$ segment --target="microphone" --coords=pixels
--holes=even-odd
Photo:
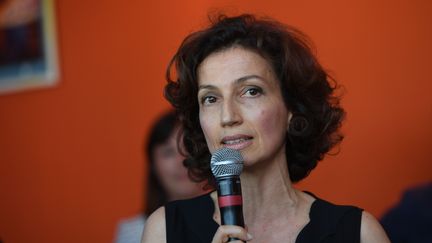
[[[221,225],[235,225],[244,227],[244,222],[242,206],[242,197],[240,175],[243,169],[243,158],[240,152],[236,150],[227,148],[224,147],[213,153],[211,160],[211,170],[216,180],[217,186],[218,201],[221,217]],[[230,238],[229,241],[238,240],[234,238]]]

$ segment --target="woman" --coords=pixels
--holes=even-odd
[[[210,154],[223,146],[239,150],[244,158],[244,169],[241,175],[243,198],[243,209],[246,228],[235,226],[220,226],[220,222],[216,192],[193,199],[171,203],[158,209],[150,218],[144,233],[143,242],[227,242],[229,238],[237,238],[242,241],[267,242],[389,242],[380,225],[370,214],[352,206],[337,206],[320,199],[311,194],[296,190],[292,185],[305,178],[330,149],[343,139],[338,131],[344,116],[344,112],[333,92],[335,87],[330,84],[331,79],[313,56],[305,37],[299,31],[268,19],[258,19],[249,14],[235,17],[221,16],[207,29],[194,33],[186,38],[173,58],[167,76],[166,97],[175,106],[183,125],[183,139],[188,156],[185,163],[193,177],[213,183],[209,166]],[[173,81],[170,73],[174,64],[177,77]],[[201,217],[189,216],[192,207]]]
[[[145,153],[149,162],[149,174],[147,183],[146,206],[142,214],[136,216],[128,219],[122,220],[118,226],[115,243],[129,243],[140,242],[146,218],[146,215],[150,215],[155,210],[169,201],[183,199],[197,196],[203,193],[202,184],[193,182],[188,178],[188,174],[186,169],[183,165],[184,156],[179,153],[177,143],[177,137],[179,134],[179,124],[173,111],[170,111],[159,118],[152,127],[146,146]]]

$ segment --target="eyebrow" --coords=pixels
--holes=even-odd
[[[258,79],[264,81],[266,80],[260,76],[256,75],[246,75],[248,76],[241,77],[235,80],[234,83],[237,85],[242,83],[250,79]],[[217,88],[213,85],[199,85],[198,90],[203,89],[214,89]]]

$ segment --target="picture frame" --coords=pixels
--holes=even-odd
[[[54,8],[54,0],[4,0],[0,2],[0,94],[41,87],[50,87],[56,85],[59,79],[59,70],[57,50],[56,31]]]

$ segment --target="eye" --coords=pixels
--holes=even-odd
[[[258,87],[251,87],[247,88],[243,93],[243,96],[250,97],[256,97],[260,95],[261,93],[262,95],[262,89]]]
[[[205,105],[206,105],[214,103],[218,100],[217,99],[215,96],[208,95],[203,97],[202,96],[201,103]]]

